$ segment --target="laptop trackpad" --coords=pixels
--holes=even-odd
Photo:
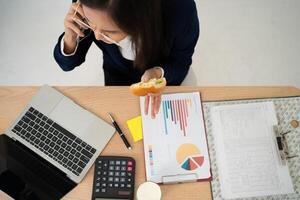
[[[63,98],[60,102],[51,113],[49,117],[53,120],[72,133],[78,136],[83,136],[83,135],[91,124],[95,119],[96,117],[78,105],[76,104],[71,100],[67,98]]]

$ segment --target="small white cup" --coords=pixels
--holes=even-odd
[[[158,184],[151,182],[145,182],[140,185],[139,186],[137,191],[137,195],[136,196],[137,200],[160,200],[161,198],[161,190]]]

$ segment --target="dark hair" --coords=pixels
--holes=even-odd
[[[166,52],[166,46],[164,33],[162,5],[162,0],[80,0],[81,3],[86,6],[91,8],[103,10],[107,12],[110,17],[111,17],[121,30],[131,36],[134,46],[135,44],[136,57],[134,62],[134,66],[140,69],[144,69],[148,67],[154,67],[150,65],[156,65],[164,61]]]

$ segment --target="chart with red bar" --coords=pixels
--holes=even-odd
[[[211,176],[210,171],[210,167],[206,136],[202,108],[200,94],[199,92],[194,92],[190,93],[163,94],[161,98],[161,105],[159,111],[154,118],[144,112],[145,97],[141,97],[140,101],[140,105],[142,120],[144,147],[146,174],[147,181],[151,181],[159,183],[166,179],[166,180],[175,179],[176,183],[176,176],[180,175],[180,180],[186,179],[186,181],[198,179],[207,179]],[[151,103],[149,106],[149,110],[151,110]]]
[[[183,99],[167,100],[161,100],[163,117],[165,134],[169,135],[170,131],[169,127],[172,126],[177,128],[180,133],[184,136],[187,136],[187,131],[189,124],[190,126],[190,120],[189,120],[191,113],[192,115],[191,111],[196,111],[197,113],[197,106],[194,99],[188,98],[181,98]]]
[[[180,99],[178,100],[166,100],[162,101],[162,105],[164,118],[164,123],[165,133],[168,134],[168,131],[167,122],[170,121],[175,125],[177,124],[185,137],[186,135],[186,128],[188,124],[189,109],[191,108],[192,103],[191,99]]]

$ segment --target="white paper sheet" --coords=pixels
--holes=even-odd
[[[152,181],[157,183],[166,182],[182,182],[200,179],[206,179],[211,177],[210,168],[205,129],[204,125],[202,109],[199,93],[180,93],[178,94],[174,94],[162,95],[161,107],[155,119],[152,119],[150,114],[145,115],[144,110],[144,98],[141,97],[140,102],[142,117],[146,174],[147,181]]]
[[[223,198],[227,199],[249,197],[290,193],[294,193],[294,191],[288,167],[280,164],[277,148],[275,141],[275,135],[272,129],[273,125],[277,125],[277,120],[274,106],[272,102],[258,103],[218,106],[211,109],[213,133],[215,143],[218,169],[221,187],[221,194]]]

